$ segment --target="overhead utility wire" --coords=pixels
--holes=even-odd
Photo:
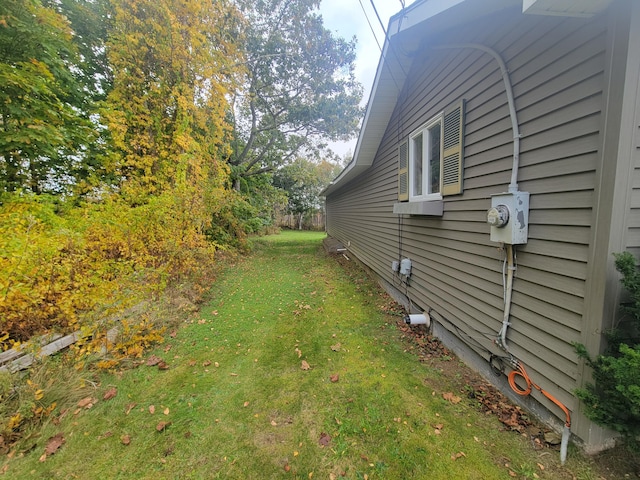
[[[376,7],[374,3],[374,0],[370,0],[370,2],[373,8],[380,25],[385,35],[386,38],[387,36],[387,34],[386,29],[379,15]]]
[[[366,11],[362,3],[362,0],[359,0],[360,5],[368,24],[376,42],[381,53],[382,53],[382,48],[379,42],[374,29],[370,21]]]

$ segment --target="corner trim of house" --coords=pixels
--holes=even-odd
[[[432,216],[443,216],[443,206],[444,202],[441,200],[427,200],[429,201],[409,202],[405,202],[395,203],[393,206],[393,213],[396,214],[423,215]]]

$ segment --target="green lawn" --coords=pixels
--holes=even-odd
[[[484,479],[537,478],[595,478],[573,450],[567,466],[575,473],[557,467],[556,452],[536,453],[527,438],[503,430],[497,419],[479,412],[459,390],[462,401],[454,404],[441,396],[455,387],[440,371],[418,361],[399,338],[395,317],[385,313],[379,291],[361,271],[347,272],[321,249],[322,233],[286,232],[255,241],[253,254],[228,266],[212,288],[212,300],[153,352],[169,365],[166,370],[144,365],[117,375],[102,375],[94,395],[99,401],[91,408],[70,412],[56,425],[49,423],[40,434],[21,443],[34,446],[29,452],[15,455],[4,463],[6,478],[155,479],[340,479]],[[65,442],[56,453],[39,462],[48,438],[62,432]],[[117,396],[105,401],[102,396],[111,387],[117,388]],[[158,431],[160,421],[171,423]]]

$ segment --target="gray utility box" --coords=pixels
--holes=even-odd
[[[487,213],[487,221],[491,227],[490,237],[491,241],[499,242],[507,244],[526,244],[528,239],[529,193],[516,191],[492,195],[491,200],[491,208]]]

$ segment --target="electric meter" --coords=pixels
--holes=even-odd
[[[490,208],[487,213],[487,223],[493,227],[499,228],[503,227],[508,224],[509,218],[509,210],[507,206],[501,204]]]

